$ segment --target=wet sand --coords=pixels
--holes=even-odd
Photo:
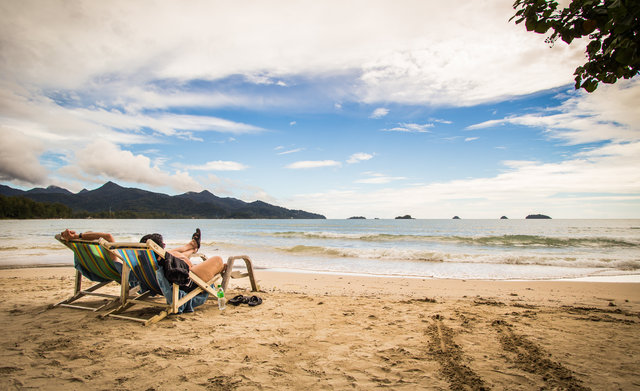
[[[4,299],[0,305],[1,389],[37,389],[210,390],[357,389],[498,390],[567,389],[618,390],[640,389],[640,284],[587,282],[512,282],[411,279],[287,273],[257,271],[263,303],[255,307],[229,305],[221,312],[213,299],[191,314],[172,316],[151,326],[110,318],[100,318],[96,313],[50,306],[72,294],[73,268],[0,269],[0,292]],[[227,296],[250,295],[248,280],[233,280]]]

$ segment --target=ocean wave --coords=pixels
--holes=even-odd
[[[291,247],[277,249],[293,255],[361,259],[367,259],[393,261],[425,262],[438,263],[494,264],[552,266],[557,267],[582,268],[609,268],[627,271],[640,270],[640,259],[614,259],[595,257],[555,256],[534,254],[526,254],[516,255],[508,253],[480,254],[453,253],[391,248],[382,249],[342,248],[316,246],[299,245]]]
[[[362,234],[327,232],[305,232],[289,231],[287,232],[278,232],[266,235],[284,238],[353,240],[371,242],[425,242],[458,243],[470,245],[506,247],[549,247],[560,248],[567,247],[590,248],[635,248],[640,247],[640,240],[608,238],[604,237],[582,237],[578,238],[554,237],[535,235],[506,235],[471,237],[459,236],[417,235],[377,234]]]
[[[36,244],[28,245],[24,243],[20,245],[6,245],[0,246],[0,252],[4,251],[11,252],[16,252],[34,250],[48,251],[51,250],[60,250],[66,248],[60,244]]]

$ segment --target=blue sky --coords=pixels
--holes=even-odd
[[[497,218],[503,215],[519,219],[531,213],[544,213],[556,218],[640,218],[640,82],[638,78],[599,88],[593,95],[573,90],[573,70],[584,61],[584,41],[548,47],[543,38],[509,22],[512,1],[481,1],[348,1],[190,2],[112,1],[108,2],[0,1],[0,182],[22,189],[55,185],[74,191],[95,188],[110,180],[123,185],[171,194],[207,190],[219,196],[266,202],[340,218],[357,215],[385,218],[408,214],[418,218]]]

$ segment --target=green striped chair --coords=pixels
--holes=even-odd
[[[74,255],[74,266],[76,270],[74,288],[74,292],[72,296],[54,305],[71,308],[96,311],[124,302],[129,294],[129,273],[127,267],[118,265],[112,260],[110,251],[102,246],[96,241],[76,240],[63,240],[59,234],[54,237],[72,251]],[[106,298],[106,302],[99,306],[91,305],[85,301],[77,302],[87,296],[96,296]],[[103,288],[113,282],[121,285],[120,294],[105,293]],[[95,283],[87,289],[82,288],[83,279],[87,279]]]

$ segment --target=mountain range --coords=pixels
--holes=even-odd
[[[282,219],[324,219],[324,216],[300,210],[292,210],[259,201],[249,203],[233,198],[224,198],[218,197],[206,190],[198,193],[190,192],[174,196],[133,188],[126,188],[112,182],[108,182],[95,190],[83,190],[77,193],[73,193],[63,188],[52,186],[45,188],[36,188],[26,191],[12,188],[4,185],[0,185],[0,195],[25,197],[37,202],[50,203],[59,203],[69,207],[76,213],[85,213],[89,215],[99,213],[109,215],[126,212],[139,217],[186,218],[259,218]]]

